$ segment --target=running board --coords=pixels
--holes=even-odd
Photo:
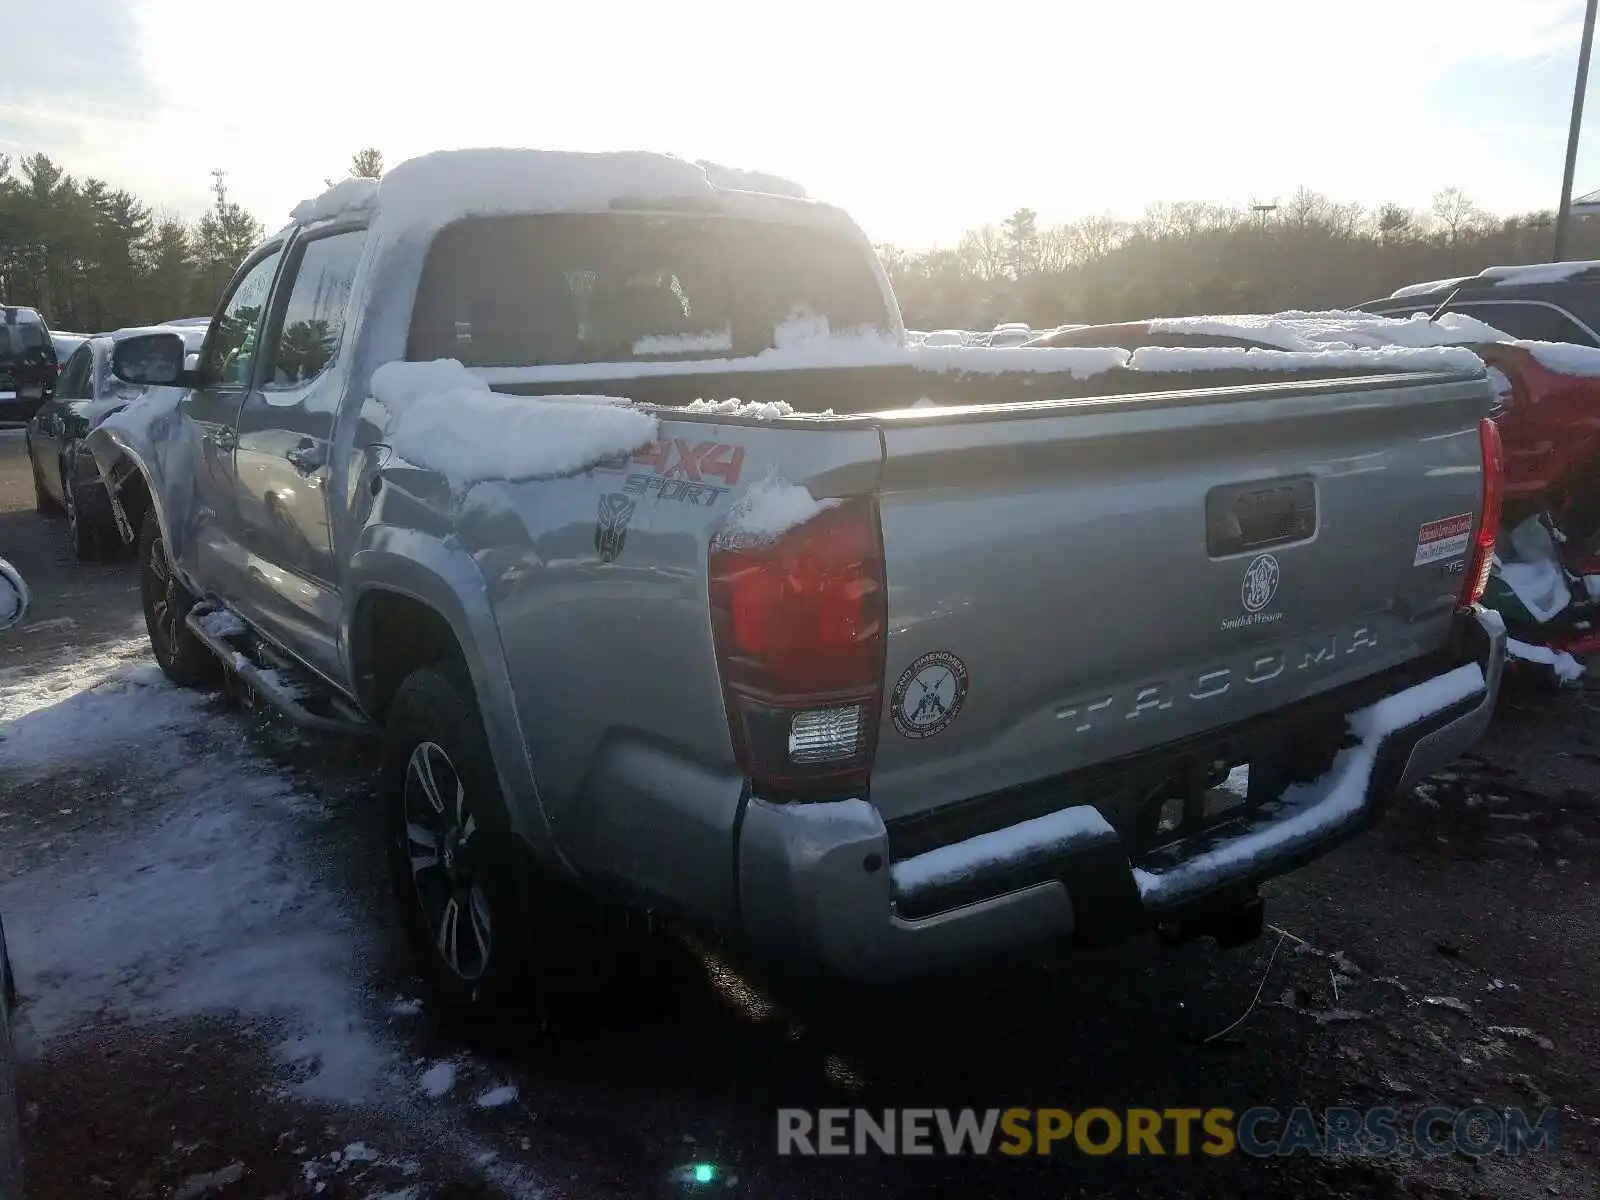
[[[297,728],[316,733],[369,738],[377,735],[379,729],[303,668],[298,668],[252,633],[245,623],[220,603],[213,601],[196,605],[186,616],[186,627],[222,662],[224,669],[253,694],[265,700]],[[271,665],[262,664],[263,657],[272,659]],[[313,711],[312,704],[327,711]]]

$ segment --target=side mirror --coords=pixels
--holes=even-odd
[[[20,622],[27,614],[31,601],[29,589],[18,571],[6,560],[0,558],[0,630],[8,629]]]
[[[185,349],[181,336],[171,333],[153,333],[128,337],[116,343],[112,356],[112,372],[120,381],[141,386],[184,386],[189,382],[185,377]]]

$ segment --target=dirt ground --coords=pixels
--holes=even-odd
[[[642,1197],[721,1194],[766,1197],[1388,1197],[1600,1196],[1600,717],[1600,691],[1510,694],[1481,750],[1404,801],[1379,829],[1268,889],[1269,934],[1242,950],[1136,942],[1105,950],[1052,949],[887,991],[798,988],[677,937],[658,991],[492,1045],[429,1021],[399,944],[382,864],[370,760],[347,747],[303,743],[261,715],[167,688],[148,674],[132,567],[73,564],[60,522],[35,515],[19,435],[0,432],[0,548],[36,590],[29,622],[0,639],[0,904],[37,1050],[23,1077],[30,1197]],[[1550,1109],[1560,1121],[1556,1148],[1519,1157],[1204,1159],[1067,1153],[1044,1159],[795,1159],[776,1155],[777,1107],[1294,1107]],[[712,1183],[686,1182],[690,1163],[714,1165]]]

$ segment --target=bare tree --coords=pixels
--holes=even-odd
[[[957,246],[956,252],[977,279],[992,280],[1002,278],[1011,264],[1011,247],[1004,233],[994,225],[984,225],[963,234]]]
[[[1451,186],[1441,190],[1434,195],[1430,207],[1430,212],[1441,228],[1449,244],[1455,246],[1463,235],[1481,226],[1486,215],[1459,186]]]
[[[1065,270],[1076,260],[1077,244],[1073,227],[1059,224],[1041,231],[1038,236],[1038,271],[1045,274],[1056,274]]]
[[[1067,228],[1074,248],[1074,259],[1081,261],[1096,261],[1105,258],[1126,240],[1128,233],[1126,225],[1106,213],[1081,219]]]

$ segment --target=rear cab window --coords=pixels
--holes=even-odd
[[[449,357],[477,367],[741,358],[772,350],[790,329],[802,336],[890,330],[890,314],[868,251],[852,239],[830,229],[722,216],[603,213],[470,218],[442,230],[430,247],[413,312],[406,356],[413,361]]]

